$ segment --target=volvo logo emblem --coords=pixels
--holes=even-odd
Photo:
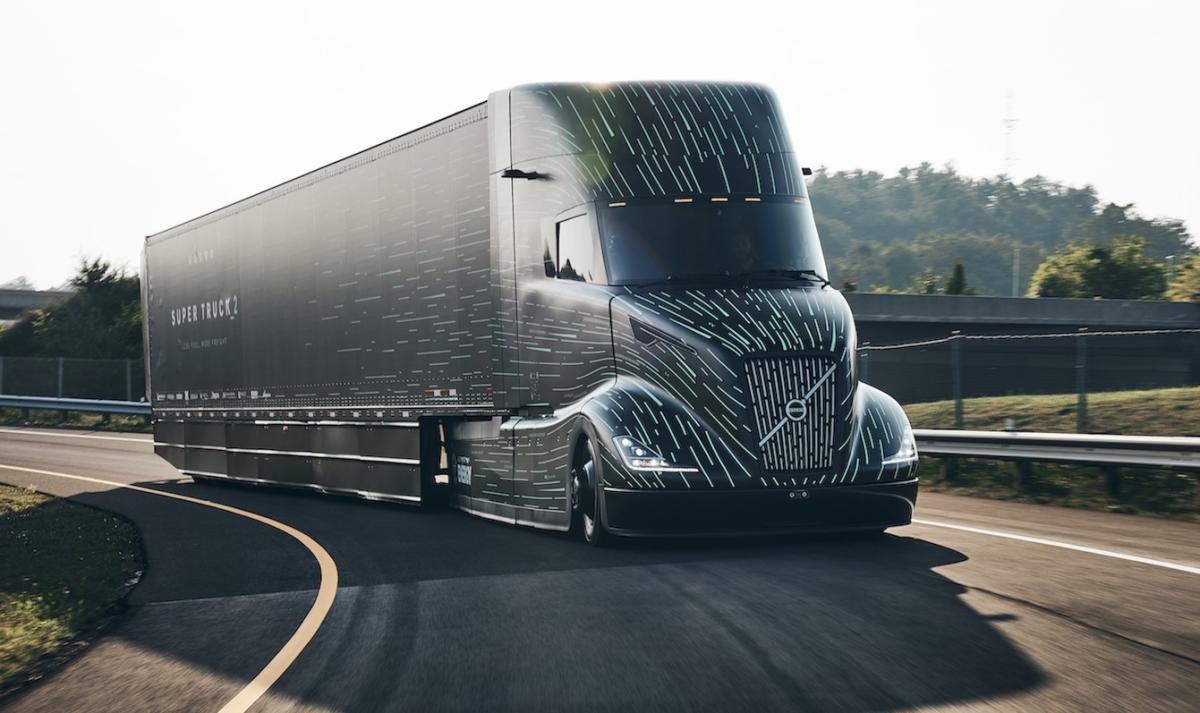
[[[800,399],[791,399],[785,406],[784,412],[787,418],[792,421],[797,422],[803,421],[807,414],[807,407],[806,402]]]
[[[782,417],[762,438],[758,443],[761,448],[790,421],[796,423],[804,420],[807,416],[808,407],[807,403],[820,386],[832,376],[837,366],[836,363],[829,367],[819,379],[800,397],[789,400],[784,406]]]

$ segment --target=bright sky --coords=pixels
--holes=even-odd
[[[970,176],[1004,172],[1006,96],[1013,94],[1015,176],[1042,175],[1076,185],[1093,184],[1104,199],[1135,203],[1145,215],[1182,218],[1200,234],[1200,44],[1195,41],[1200,5],[1183,2],[848,2],[504,2],[205,2],[201,3],[5,1],[0,12],[0,282],[25,274],[41,289],[63,282],[80,257],[99,255],[137,269],[142,237],[472,104],[501,87],[542,80],[719,79],[765,82],[779,94],[803,165],[894,172],[905,164],[952,162]]]

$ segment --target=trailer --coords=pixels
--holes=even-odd
[[[407,503],[445,503],[483,517],[546,529],[577,529],[593,544],[609,536],[881,529],[910,522],[917,491],[916,450],[907,418],[893,399],[857,379],[854,320],[845,301],[829,284],[806,187],[772,93],[756,84],[664,83],[530,84],[491,94],[487,101],[147,238],[142,258],[148,395],[152,406],[156,452],[193,479],[284,485]]]

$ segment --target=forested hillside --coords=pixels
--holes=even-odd
[[[1020,294],[1026,294],[1034,272],[1047,255],[1071,243],[1108,246],[1119,236],[1138,236],[1145,240],[1144,255],[1162,263],[1168,256],[1181,263],[1197,251],[1182,221],[1144,218],[1132,204],[1101,203],[1093,187],[1071,187],[1038,176],[1016,183],[1005,177],[975,179],[959,175],[952,167],[936,168],[926,163],[889,177],[875,172],[817,170],[809,186],[816,218],[834,282],[840,288],[851,282],[855,289],[921,290],[917,286],[930,271],[941,278],[952,274],[955,262],[963,262],[967,283],[984,295],[1010,295],[1014,252],[1020,247]]]

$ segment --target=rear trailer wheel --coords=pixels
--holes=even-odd
[[[599,486],[597,460],[594,446],[588,436],[582,436],[576,448],[571,470],[571,500],[573,529],[581,530],[585,542],[594,546],[603,546],[610,537],[604,527]]]

